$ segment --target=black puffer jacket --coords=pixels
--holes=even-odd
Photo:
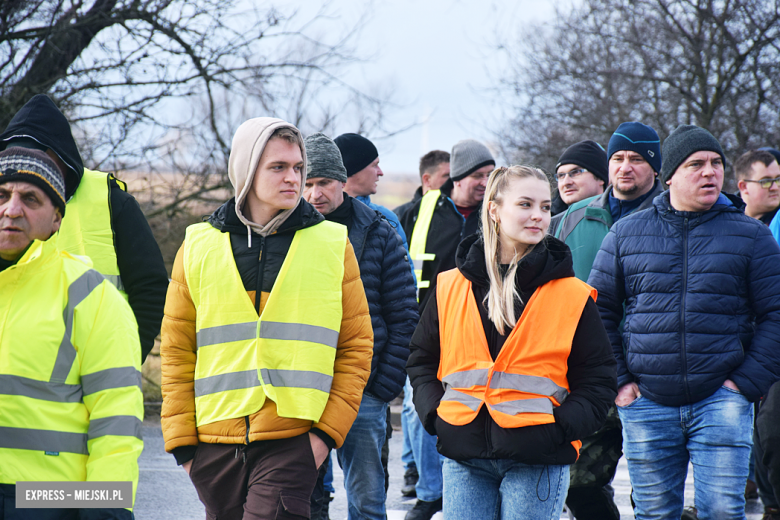
[[[160,250],[146,219],[134,197],[122,189],[115,180],[110,179],[109,206],[118,268],[129,302],[138,324],[142,356],[142,363],[153,347],[155,338],[159,334],[168,282],[168,276]],[[55,152],[69,169],[66,173],[66,197],[68,201],[78,188],[83,176],[84,166],[67,120],[48,96],[40,94],[35,96],[16,114],[0,137],[0,149],[4,149],[12,139],[19,138],[32,139]]]
[[[409,341],[419,318],[417,306],[415,285],[409,265],[405,249],[398,234],[381,213],[350,197],[352,206],[352,223],[349,227],[349,239],[353,246],[357,258],[369,308],[374,336],[374,345],[371,372],[365,391],[388,403],[398,396],[406,380],[405,366],[409,355]]]
[[[477,232],[480,225],[481,202],[474,210],[467,219],[463,218],[450,197],[453,186],[453,181],[449,178],[440,189],[441,193],[436,205],[428,233],[425,252],[435,254],[436,259],[424,262],[422,272],[422,279],[430,281],[431,285],[428,289],[419,289],[419,295],[420,309],[424,308],[430,294],[434,293],[435,282],[439,273],[456,267],[455,257],[458,245],[463,238]],[[420,210],[421,198],[404,215],[401,219],[401,224],[411,246],[414,227]]]
[[[513,459],[528,464],[572,464],[578,456],[571,443],[596,431],[604,422],[608,411],[616,396],[616,363],[594,300],[588,300],[575,333],[568,363],[567,377],[571,395],[554,411],[555,423],[517,428],[502,428],[497,425],[483,406],[475,420],[465,426],[455,426],[440,420],[436,410],[445,391],[437,375],[440,359],[440,342],[437,300],[434,291],[411,340],[411,352],[407,368],[414,390],[414,405],[428,433],[438,436],[437,447],[443,455],[454,460],[481,459]],[[522,300],[527,301],[538,287],[554,279],[574,276],[570,251],[565,244],[549,236],[520,262],[515,280]],[[472,234],[459,245],[457,258],[458,269],[471,282],[489,347],[494,361],[508,336],[501,336],[487,316],[487,309],[482,302],[489,289],[482,239]],[[525,306],[518,303],[516,310],[518,317]]]

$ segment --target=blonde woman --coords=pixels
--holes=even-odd
[[[411,342],[411,355],[407,366],[413,387],[415,408],[428,432],[438,436],[437,448],[444,456],[444,515],[446,519],[559,519],[569,486],[569,466],[578,458],[579,440],[600,428],[616,395],[616,363],[595,303],[596,292],[574,277],[571,255],[567,245],[545,234],[550,222],[551,187],[542,171],[522,165],[495,169],[488,179],[481,215],[482,232],[463,239],[457,251],[457,268],[438,275],[435,297],[428,302]]]

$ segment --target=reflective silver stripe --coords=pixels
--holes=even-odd
[[[0,427],[0,448],[33,450],[38,451],[74,453],[88,455],[87,442],[87,434],[22,428]]]
[[[63,312],[63,319],[65,326],[65,332],[60,345],[50,381],[56,383],[64,383],[76,357],[76,352],[71,342],[71,338],[73,326],[73,320],[75,307],[88,297],[90,293],[102,283],[104,279],[96,270],[88,270],[68,286],[68,303]]]
[[[224,391],[243,389],[255,387],[261,384],[258,378],[256,369],[247,371],[235,372],[211,376],[195,380],[194,384],[195,398]]]
[[[0,375],[0,395],[10,395],[19,396],[55,402],[70,403],[80,402],[82,398],[82,389],[81,385],[75,384],[54,383],[26,378],[21,376],[9,375]]]
[[[548,398],[534,398],[532,399],[509,401],[500,403],[490,406],[493,409],[509,415],[515,415],[521,413],[536,413],[553,414],[553,404]]]
[[[334,348],[338,347],[339,332],[329,328],[305,324],[262,321],[260,327],[259,337],[265,339],[304,341],[322,344]]]
[[[452,386],[458,388],[467,388],[479,385],[486,385],[488,380],[489,369],[475,369],[451,373],[444,377],[443,382],[446,385]]]
[[[528,375],[507,373],[503,372],[494,372],[490,385],[490,389],[512,389],[527,393],[551,396],[560,404],[568,397],[568,391],[564,388],[558,385],[548,378]]]
[[[422,259],[414,259],[412,260],[414,268],[414,269],[418,270],[422,270],[424,262],[424,260]]]
[[[100,437],[108,435],[121,436],[131,436],[142,440],[142,425],[141,421],[138,417],[132,416],[117,415],[103,418],[90,420],[88,434],[88,440],[93,440]]]
[[[96,372],[91,374],[83,375],[81,377],[84,395],[89,395],[103,390],[133,386],[141,388],[142,379],[141,372],[133,367],[117,367]]]
[[[103,275],[106,280],[107,280],[119,290],[124,292],[124,286],[122,282],[121,277],[120,275]]]
[[[286,387],[314,389],[329,393],[332,382],[332,376],[312,371],[302,371],[273,369],[261,369],[261,374],[263,381],[276,387]]]
[[[196,339],[198,348],[216,344],[255,339],[257,328],[257,321],[251,322],[237,323],[213,327],[204,328],[197,332]]]
[[[478,410],[482,402],[481,399],[463,393],[453,389],[454,388],[447,388],[441,400],[442,402],[447,401],[453,401],[461,403],[465,405],[474,411]]]

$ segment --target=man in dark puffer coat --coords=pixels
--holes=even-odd
[[[347,177],[339,149],[329,137],[318,133],[305,138],[308,166],[304,198],[329,220],[345,225],[357,258],[374,331],[374,351],[370,376],[364,392],[357,418],[338,453],[339,462],[343,469],[348,500],[350,518],[385,518],[385,477],[380,458],[385,436],[387,404],[399,394],[406,380],[405,366],[409,352],[409,342],[418,320],[415,286],[404,247],[398,234],[381,214],[343,192],[343,187]]]
[[[618,408],[624,431],[624,449],[628,461],[637,518],[681,518],[684,484],[689,459],[694,466],[696,507],[700,518],[744,518],[744,494],[752,440],[753,402],[759,399],[780,376],[780,349],[776,348],[780,331],[780,249],[764,225],[744,215],[740,206],[721,192],[725,160],[718,142],[707,130],[683,124],[664,141],[661,177],[671,189],[655,198],[653,208],[630,215],[613,226],[600,248],[588,281],[600,293],[597,302],[618,363]],[[622,336],[618,331],[624,304],[626,317]]]

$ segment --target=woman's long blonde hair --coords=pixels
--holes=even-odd
[[[503,278],[499,271],[500,257],[499,223],[492,219],[489,212],[490,201],[499,206],[503,203],[503,195],[513,179],[534,178],[550,183],[548,177],[539,169],[532,167],[520,165],[507,167],[500,167],[491,172],[487,182],[484,200],[481,211],[481,218],[486,266],[490,284],[489,291],[485,298],[487,305],[489,319],[494,323],[500,335],[504,335],[507,328],[513,329],[517,321],[515,314],[515,301],[522,301],[515,285],[515,278],[518,262],[530,248],[520,251],[516,251]]]

